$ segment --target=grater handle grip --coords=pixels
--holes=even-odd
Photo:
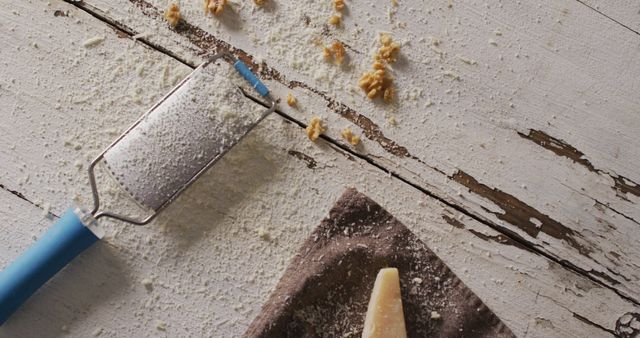
[[[241,60],[237,60],[234,64],[235,69],[243,76],[260,95],[264,97],[269,94],[269,90],[251,70]]]
[[[57,221],[51,226],[43,236],[39,239],[26,251],[0,273],[0,326],[34,293],[52,277],[72,260],[98,240],[98,236],[84,224],[72,207]]]

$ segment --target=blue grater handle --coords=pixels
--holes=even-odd
[[[68,263],[98,240],[98,236],[84,224],[73,208],[70,208],[45,234],[24,253],[0,273],[0,326],[4,323],[27,299]]]
[[[269,94],[269,90],[251,70],[241,60],[237,60],[234,64],[235,69],[243,76],[260,95],[264,97]]]

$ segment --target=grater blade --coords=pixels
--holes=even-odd
[[[238,69],[239,60],[233,66],[218,56],[199,67],[142,117],[95,160],[102,158],[111,175],[133,198],[140,205],[156,214],[170,203],[200,175],[235,145],[264,118],[276,108],[274,102],[269,110],[247,96],[248,91],[242,85],[247,76]],[[144,224],[151,220],[139,221],[109,213],[102,214],[137,224]]]

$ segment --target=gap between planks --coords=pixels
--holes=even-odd
[[[59,215],[58,215],[54,213],[49,210],[46,210],[45,207],[32,201],[25,196],[25,195],[18,191],[8,188],[2,184],[0,184],[0,190],[3,190],[20,199],[26,202],[43,211],[46,211],[46,214],[56,219],[60,218]]]
[[[579,3],[596,12],[606,18],[625,28],[634,33],[640,36],[640,32],[635,30],[632,28],[617,20],[606,14],[594,7],[588,4],[581,0],[575,0]]]
[[[640,305],[640,299],[635,299],[596,278],[588,271],[564,259],[558,258],[537,248],[535,244],[528,241],[521,236],[507,228],[499,225],[467,209],[436,194],[394,171],[389,169],[371,157],[358,153],[348,147],[325,135],[320,136],[335,150],[347,156],[352,156],[363,160],[369,164],[408,185],[425,195],[438,201],[502,234],[511,240],[519,244],[525,249],[556,263],[571,271],[587,278],[597,284],[613,291],[620,297],[636,305]],[[70,0],[63,0],[68,3],[83,11],[104,23],[115,31],[117,35],[132,38],[137,32],[93,10],[82,1]],[[162,53],[193,69],[197,66],[184,59],[162,46],[151,43],[143,39],[138,39],[144,46]],[[307,125],[276,108],[276,113],[285,120],[295,124],[305,129]],[[586,4],[580,1],[575,0],[637,34],[637,32]]]

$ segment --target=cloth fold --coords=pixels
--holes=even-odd
[[[348,189],[335,204],[328,215],[312,233],[293,258],[274,291],[246,332],[243,337],[360,337],[369,299],[377,273],[382,267],[397,267],[400,272],[402,299],[408,337],[515,337],[508,327],[418,238],[407,228],[375,202],[354,189]]]

